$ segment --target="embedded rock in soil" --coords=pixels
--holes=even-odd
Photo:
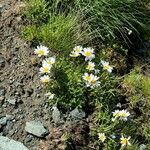
[[[0,96],[4,96],[6,91],[4,87],[0,87]]]
[[[53,120],[55,123],[59,123],[60,121],[60,112],[56,106],[53,106],[53,110],[52,115]]]
[[[15,105],[16,103],[16,99],[14,98],[8,98],[7,100],[10,104]]]
[[[70,112],[71,117],[74,119],[81,119],[85,117],[85,112],[81,111],[80,111],[76,108],[74,110]]]
[[[16,141],[3,136],[0,136],[0,150],[28,150],[28,148],[24,146],[21,142]]]
[[[31,122],[26,122],[26,124],[25,128],[26,132],[27,132],[34,135],[38,137],[44,137],[50,132],[46,129],[45,128],[41,122],[39,121],[29,121]]]
[[[0,68],[6,67],[5,66],[5,59],[2,57],[0,57]]]
[[[7,117],[4,117],[0,118],[0,125],[6,125],[7,123]]]

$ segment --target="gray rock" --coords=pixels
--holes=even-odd
[[[24,141],[24,143],[28,143],[32,141],[33,137],[32,135],[27,135]]]
[[[7,121],[6,129],[8,130],[9,133],[13,128],[13,124],[14,125],[12,121]]]
[[[0,57],[0,68],[6,67],[5,66],[5,59],[2,57]],[[1,8],[0,7],[0,9],[1,9]]]
[[[70,116],[74,119],[81,119],[85,117],[85,111],[84,113],[81,109],[79,112],[78,108],[75,108],[74,110],[70,112]]]
[[[60,121],[60,112],[56,106],[53,106],[52,118],[55,123],[59,123]]]
[[[31,122],[26,122],[26,124],[25,128],[26,132],[27,132],[34,135],[38,137],[44,137],[50,132],[48,130],[44,128],[43,124],[39,121],[29,121]]]
[[[8,98],[7,100],[10,104],[15,105],[16,103],[16,99],[14,98]]]
[[[7,123],[7,118],[6,117],[2,117],[1,119],[0,117],[0,125],[6,125]]]
[[[15,116],[6,114],[6,116],[7,120],[11,121],[15,118],[13,117]]]
[[[30,150],[28,148],[24,146],[21,142],[16,141],[3,136],[0,136],[0,150]]]
[[[6,91],[4,87],[0,87],[0,96],[4,96]]]

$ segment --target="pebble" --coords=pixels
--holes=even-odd
[[[4,96],[6,91],[5,88],[1,86],[0,89],[0,96]]]
[[[23,143],[16,141],[12,139],[7,138],[9,137],[0,136],[0,149],[3,150],[29,150],[25,145],[24,147]]]
[[[26,122],[25,131],[38,137],[44,137],[50,132],[46,129],[45,128],[41,122],[39,121],[29,121],[31,122]]]
[[[0,118],[0,125],[6,125],[7,123],[7,117],[4,117]]]
[[[10,104],[15,105],[16,103],[16,99],[12,98],[8,98],[7,100]]]
[[[60,121],[60,112],[56,106],[53,106],[53,110],[52,115],[53,120],[55,123],[59,123]]]
[[[5,59],[2,57],[0,57],[0,68],[6,67],[5,66]],[[1,8],[0,7],[0,9],[1,9]]]
[[[79,118],[79,120],[85,117],[86,116],[85,112],[81,110],[79,112],[78,108],[75,108],[74,110],[70,112],[70,115],[73,119],[78,120]]]

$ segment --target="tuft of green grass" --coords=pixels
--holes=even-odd
[[[81,14],[85,14],[83,21],[86,21],[91,26],[92,30],[95,33],[94,38],[102,40],[106,42],[107,41],[116,41],[114,40],[123,41],[127,43],[125,44],[130,44],[130,38],[133,37],[128,34],[131,30],[136,36],[140,37],[141,28],[142,29],[146,28],[146,24],[149,19],[148,15],[145,10],[146,8],[141,9],[141,7],[140,3],[135,0],[93,0],[84,1],[82,0],[76,0],[72,1],[68,0],[53,0],[50,4],[50,8],[54,8],[55,5],[55,10],[63,11],[67,13],[71,11],[75,11],[80,10]]]
[[[49,11],[47,6],[47,2],[44,0],[26,0],[26,8],[25,15],[28,21],[32,24],[40,24],[44,22],[46,22],[46,21],[49,16]]]
[[[51,16],[46,24],[42,24],[41,26],[30,25],[24,28],[23,34],[26,40],[31,41],[34,39],[35,40],[50,47],[50,49],[56,52],[57,51],[71,51],[71,50],[74,46],[75,45],[80,43],[84,44],[91,40],[91,37],[89,29],[86,25],[83,27],[82,26],[79,22],[79,20],[78,15],[76,15],[70,14],[66,16],[62,14],[57,14],[59,15],[51,15]],[[87,27],[86,30],[85,27],[86,27]],[[82,30],[83,28],[84,28],[84,30]]]
[[[79,43],[83,43],[90,40],[90,36],[88,33],[87,29],[86,29],[82,31],[81,26],[80,22],[79,24],[79,19],[77,15],[76,16],[71,14],[67,15],[67,16],[59,14],[60,15],[54,16],[52,15],[46,24],[45,24],[40,28],[39,29],[39,33],[37,37],[38,40],[47,45],[53,50],[61,50],[70,51],[74,46],[75,45]]]
[[[126,88],[127,92],[127,93],[132,95],[134,99],[131,100],[136,100],[136,97],[135,96],[139,97],[137,96],[141,95],[144,98],[146,98],[149,105],[150,105],[150,89],[149,91],[150,83],[150,77],[143,74],[141,72],[140,68],[137,68],[133,70],[130,74],[126,76],[123,82],[124,82],[123,86]],[[139,99],[140,101],[140,98]]]

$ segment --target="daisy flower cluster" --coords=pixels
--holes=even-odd
[[[127,119],[130,115],[130,113],[126,110],[122,109],[124,110],[116,110],[113,112],[113,116],[112,121],[115,121],[116,119],[121,120],[127,121]]]
[[[70,55],[72,57],[77,57],[83,55],[81,56],[85,57],[85,62],[87,62],[87,64],[86,68],[90,73],[86,72],[84,73],[82,77],[85,82],[86,86],[91,88],[98,87],[100,84],[99,77],[95,74],[97,74],[101,71],[100,70],[95,68],[96,64],[92,61],[95,57],[94,49],[89,47],[85,48],[84,48],[81,46],[75,46],[73,50]],[[111,73],[113,69],[114,68],[109,65],[109,62],[101,61],[101,66],[102,64],[103,70],[109,71],[107,72]],[[92,71],[95,73],[91,73]]]
[[[41,72],[39,73],[43,76],[40,77],[41,82],[46,83],[48,83],[50,80],[50,78],[48,74],[50,73],[52,67],[56,60],[55,57],[47,57],[47,56],[49,53],[49,49],[47,47],[43,46],[37,46],[37,47],[34,52],[37,56],[38,54],[38,57],[44,57],[44,60],[42,61],[42,65],[39,71]]]
[[[129,136],[130,137],[125,137],[122,135],[120,139],[121,148],[122,147],[124,147],[131,146],[131,145],[130,141],[129,141],[131,137]],[[98,133],[98,138],[103,144],[107,138],[105,134],[106,133]]]
[[[127,120],[130,115],[130,113],[126,110],[122,109],[124,110],[115,110],[113,113],[113,117],[112,121],[116,120],[116,119],[120,120],[127,121]],[[129,141],[131,137],[129,136],[130,137],[125,137],[122,135],[121,134],[120,143],[122,147],[126,147],[131,145],[130,141]],[[106,136],[105,133],[98,133],[98,137],[99,139],[102,143],[106,140]],[[113,139],[117,137],[113,135],[113,137],[111,134],[111,136]]]

